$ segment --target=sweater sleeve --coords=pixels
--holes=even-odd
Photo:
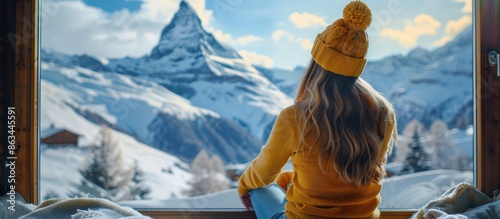
[[[398,137],[393,135],[397,135],[397,131],[395,115],[392,112],[388,117],[388,118],[385,124],[384,138],[382,142],[382,148],[380,154],[379,159],[387,159],[387,153],[391,152],[394,142],[397,138]]]
[[[260,154],[253,160],[251,164],[239,179],[238,191],[240,195],[248,194],[251,189],[259,188],[271,184],[277,177],[297,146],[295,140],[295,111],[293,106],[285,109],[281,112],[275,122],[268,140],[266,144],[262,148]]]
[[[277,177],[276,181],[275,181],[277,185],[281,187],[284,191],[287,191],[288,187],[288,184],[291,183],[293,176],[293,171],[283,171],[285,172],[281,172]]]

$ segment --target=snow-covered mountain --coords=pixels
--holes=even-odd
[[[442,119],[451,127],[455,127],[458,121],[465,119],[468,124],[472,124],[473,106],[473,86],[472,27],[468,27],[452,41],[440,48],[430,51],[419,48],[413,50],[405,56],[393,56],[374,62],[368,62],[363,77],[378,90],[386,95],[393,104],[396,109],[399,124],[403,128],[411,119],[416,119],[429,126],[437,119]]]
[[[182,158],[192,159],[201,148],[218,154],[227,162],[245,162],[252,158],[266,139],[276,116],[280,110],[291,103],[304,68],[298,68],[292,71],[255,67],[243,60],[232,48],[219,42],[205,30],[194,9],[182,0],[178,11],[163,31],[159,42],[150,55],[139,58],[108,59],[83,55],[70,56],[46,49],[42,50],[42,82],[50,85],[66,98],[54,100],[60,105],[68,106],[83,118],[95,124],[104,123],[116,130],[132,136],[142,142]],[[451,42],[441,48],[431,51],[418,48],[406,55],[391,56],[379,61],[369,62],[363,75],[374,87],[388,97],[397,109],[398,123],[402,127],[412,119],[417,119],[428,125],[435,119],[443,119],[452,128],[459,119],[472,120],[472,28],[469,27]],[[48,114],[50,122],[42,122],[42,129],[48,127],[53,122],[59,125],[58,116]]]
[[[190,161],[201,150],[218,155],[227,163],[246,163],[256,156],[262,144],[266,139],[276,116],[283,108],[291,104],[304,69],[299,67],[292,71],[255,67],[243,60],[234,49],[217,41],[202,25],[193,8],[182,0],[179,10],[168,25],[163,30],[158,45],[152,49],[151,54],[140,58],[108,59],[83,55],[69,55],[46,49],[41,51],[41,132],[53,125],[66,128],[81,134],[80,145],[88,145],[93,139],[100,124],[105,124],[112,128],[115,137],[127,158],[138,160],[141,168],[145,170],[146,183],[152,188],[152,199],[164,199],[183,196],[182,190],[186,189],[191,178],[186,161]],[[441,48],[431,51],[418,48],[404,56],[399,55],[368,63],[363,77],[390,99],[396,108],[398,116],[398,123],[402,127],[412,119],[417,119],[429,125],[436,118],[444,119],[451,128],[460,118],[472,123],[472,29],[468,28],[454,40]],[[86,152],[84,148],[62,149],[43,148],[41,152],[42,196],[55,190],[63,197],[81,177],[78,172]],[[464,135],[460,147],[470,151],[470,135]],[[398,178],[405,181],[410,178]]]
[[[472,27],[468,27],[452,41],[440,48],[430,51],[418,47],[405,55],[396,55],[387,57],[381,60],[368,62],[362,77],[373,85],[379,91],[391,101],[396,109],[398,124],[402,128],[413,119],[419,120],[428,127],[437,119],[442,119],[451,127],[455,127],[460,119],[468,125],[472,124],[473,107],[472,76],[473,69],[472,44]],[[275,82],[278,86],[290,96],[294,97],[303,69],[297,68],[291,72],[281,69],[267,69],[258,67],[271,81]]]
[[[233,122],[210,110],[194,106],[188,100],[173,93],[157,83],[109,71],[101,72],[92,70],[101,70],[105,68],[99,60],[88,56],[71,56],[48,50],[43,48],[41,57],[42,77],[42,117],[41,130],[45,129],[52,125],[78,130],[82,133],[93,133],[93,129],[80,127],[83,122],[94,124],[106,124],[116,130],[127,134],[148,145],[158,145],[158,149],[172,154],[187,161],[195,157],[198,151],[202,150],[219,155],[224,161],[232,163],[246,162],[251,159],[257,154],[260,147],[260,141],[256,139],[245,129]],[[77,118],[68,119],[66,116],[76,114]]]
[[[111,86],[112,80],[104,80],[104,76],[83,68],[78,71],[73,68],[61,67],[55,67],[53,63],[42,62],[41,68],[44,72],[42,76],[41,90],[41,129],[46,130],[51,125],[67,129],[81,135],[79,139],[79,147],[75,148],[67,147],[51,147],[42,144],[40,148],[40,197],[44,198],[48,195],[63,197],[68,197],[73,189],[80,183],[82,177],[78,170],[84,169],[88,152],[87,147],[93,140],[99,130],[99,125],[88,119],[90,114],[81,114],[83,109],[89,110],[92,114],[101,116],[111,122],[116,115],[104,112],[106,108],[103,103],[90,102],[86,104],[79,105],[78,103],[87,99],[93,100],[109,98],[116,95],[116,91],[107,90],[111,92],[107,97],[98,93],[107,91],[90,89],[90,85],[96,85],[92,78],[101,80]],[[174,197],[184,197],[182,191],[187,188],[192,176],[188,171],[189,165],[176,157],[142,143],[122,132],[111,129],[113,139],[117,142],[117,146],[122,150],[129,168],[136,160],[140,169],[144,170],[144,182],[151,190],[148,198],[155,199],[164,199]],[[67,77],[71,77],[80,83],[70,84]],[[121,113],[127,112],[125,106],[118,104]],[[58,76],[59,80],[51,81],[46,76]],[[63,73],[66,77],[60,77]],[[112,102],[109,104],[117,104]]]
[[[278,86],[280,90],[287,94],[289,97],[294,98],[296,97],[296,93],[298,86],[298,84],[304,73],[305,69],[304,67],[298,66],[291,71],[289,70],[277,68],[272,69],[268,69],[264,67],[259,66],[255,66],[258,70],[262,72],[264,76],[265,76],[273,83]]]
[[[160,84],[175,93],[191,101],[194,106],[209,109],[228,119],[237,123],[248,130],[258,139],[263,142],[268,138],[269,129],[278,113],[285,107],[293,103],[292,99],[285,94],[250,64],[243,60],[236,51],[218,41],[204,29],[199,18],[192,7],[182,0],[179,9],[170,22],[163,30],[159,43],[152,51],[150,55],[136,59],[130,58],[110,60],[106,67],[113,71],[126,75],[130,75]],[[163,145],[154,145],[159,148]]]
[[[149,56],[135,59],[129,58],[111,60],[85,55],[68,55],[47,49],[42,49],[42,83],[46,89],[53,89],[66,98],[60,99],[48,96],[41,101],[54,101],[56,105],[65,106],[93,124],[106,124],[115,130],[125,133],[144,143],[188,161],[193,158],[201,149],[219,155],[226,163],[237,163],[246,162],[255,157],[268,134],[276,116],[283,108],[292,103],[291,99],[257,70],[241,58],[236,51],[216,40],[213,35],[204,30],[200,20],[191,6],[182,0],[179,10],[162,32],[160,41]],[[49,108],[42,108],[42,131],[53,123],[57,126],[76,128],[60,119],[65,115],[52,114]]]

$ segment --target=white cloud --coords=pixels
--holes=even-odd
[[[462,12],[464,13],[471,14],[472,12],[472,0],[454,0],[457,2],[462,2],[464,3],[464,7],[462,8]]]
[[[289,15],[289,21],[290,21],[298,28],[319,27],[317,26],[322,27],[327,26],[327,24],[324,19],[316,15],[305,12],[301,13],[295,12]]]
[[[208,24],[212,21],[213,17],[213,11],[211,10],[206,10],[206,0],[188,0],[189,4],[193,7],[200,18],[204,27],[208,26]],[[148,0],[151,1],[160,1],[164,2],[164,0]]]
[[[245,45],[252,42],[256,42],[263,41],[263,38],[257,36],[251,35],[247,35],[249,36],[238,37],[235,41],[235,43],[241,45]]]
[[[161,31],[169,22],[178,9],[180,0],[144,0],[141,5],[138,11],[132,12],[125,9],[110,13],[104,11],[98,8],[92,7],[79,0],[71,1],[66,1],[46,0],[42,6],[42,19],[41,23],[42,33],[42,46],[71,54],[80,54],[84,53],[96,56],[108,57],[110,58],[128,56],[141,56],[149,53],[158,42],[160,37]],[[205,9],[205,0],[187,0],[197,12],[206,27],[212,19],[212,11]]]
[[[280,42],[282,38],[285,38],[289,41],[287,42],[291,42],[293,41],[295,37],[291,33],[284,30],[277,30],[272,33],[272,37],[275,42]]]
[[[454,39],[456,35],[457,35],[464,30],[464,29],[472,24],[472,17],[468,15],[463,16],[457,20],[452,20],[447,23],[445,29],[445,35],[441,38],[433,43],[436,46],[442,46]]]
[[[144,0],[141,5],[140,10],[136,14],[137,18],[144,20],[149,20],[159,22],[166,22],[170,20],[174,14],[177,9],[178,9],[179,1],[171,1],[149,0]]]
[[[437,35],[437,29],[441,26],[440,22],[435,19],[431,16],[426,14],[419,14],[412,20],[406,20],[406,27],[402,30],[391,28],[385,28],[381,30],[380,35],[387,37],[393,40],[397,40],[403,47],[412,47],[417,44],[417,40],[420,36],[425,35]]]
[[[274,62],[270,57],[263,55],[255,53],[257,52],[252,52],[244,50],[240,50],[239,53],[242,57],[243,59],[249,63],[254,65],[261,66],[268,68],[272,68],[274,64]]]
[[[168,22],[178,9],[179,3],[180,5],[180,0],[171,0],[167,1],[163,0],[142,0],[142,4],[138,13],[142,16],[153,20],[157,20],[161,22]],[[196,12],[201,20],[203,25],[206,27],[213,18],[213,10],[205,10],[205,0],[188,0],[188,2]]]
[[[301,45],[302,49],[307,50],[311,50],[313,46],[313,42],[309,39],[305,39],[299,38],[298,37],[297,42]]]
[[[232,36],[229,34],[224,33],[220,30],[214,30],[212,33],[217,40],[227,43],[231,41],[232,40]]]
[[[302,49],[307,50],[311,50],[313,45],[312,41],[310,39],[304,38],[300,38],[296,37],[291,33],[284,30],[277,30],[272,33],[272,37],[274,41],[278,43],[283,41],[281,40],[284,39],[289,43],[295,43],[300,45]]]
[[[453,41],[453,38],[449,36],[446,35],[442,37],[434,42],[433,43],[434,46],[442,46],[451,41],[452,39]]]
[[[263,38],[258,36],[252,35],[244,36],[233,39],[232,35],[230,34],[224,33],[220,30],[213,30],[212,33],[216,39],[222,42],[224,42],[228,44],[241,45],[245,45],[249,43],[263,41]]]
[[[454,36],[458,34],[464,30],[467,27],[472,24],[472,17],[468,15],[465,15],[463,16],[457,20],[453,20],[449,21],[446,25],[446,29],[445,30],[447,35],[451,35]]]

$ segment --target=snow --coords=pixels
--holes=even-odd
[[[147,197],[151,199],[166,199],[174,197],[184,197],[182,191],[189,188],[187,182],[191,179],[192,175],[186,171],[187,165],[175,157],[143,144],[128,136],[122,133],[112,131],[114,138],[122,149],[128,162],[128,168],[130,168],[133,160],[137,160],[139,166],[144,172],[144,183],[151,188],[151,192]],[[88,148],[84,147],[73,148],[69,147],[63,148],[52,148],[42,144],[40,155],[40,197],[44,197],[49,192],[55,192],[61,197],[67,197],[75,185],[79,184],[82,177],[78,171],[84,167]],[[166,169],[170,169],[171,173],[164,171]],[[98,127],[93,128],[98,129]]]
[[[189,92],[179,94],[190,100],[192,105],[210,110],[229,119],[234,122],[241,124],[255,137],[263,142],[267,139],[267,130],[281,110],[293,103],[293,99],[288,96],[266,78],[253,66],[240,57],[235,50],[220,43],[213,36],[204,29],[195,11],[188,5],[182,6],[162,32],[159,43],[152,51],[151,55],[136,59],[111,59],[107,67],[116,72],[127,74],[163,85],[173,91],[177,88],[181,89],[187,87]]]
[[[448,189],[462,182],[473,183],[473,176],[472,172],[468,171],[463,172],[451,170],[431,170],[433,171],[428,171],[399,176],[390,177],[385,179],[383,184],[383,188],[381,192],[382,202],[379,208],[391,208],[402,209],[400,208],[414,209],[422,207],[429,201],[437,198]]]
[[[384,180],[381,195],[382,201],[378,208],[383,209],[416,209],[420,208],[430,201],[437,198],[449,188],[463,182],[472,183],[472,172],[462,172],[450,170],[434,170],[393,177]],[[185,209],[193,210],[200,209],[209,209],[213,210],[220,209],[226,210],[245,209],[239,200],[237,190],[235,189],[230,189],[220,192],[196,197],[162,200],[130,201],[119,202],[120,204],[140,209],[157,208],[161,208],[176,209],[180,210]]]
[[[47,132],[52,124],[57,128],[64,128],[82,134],[78,143],[83,147],[75,148],[52,148],[42,145],[40,164],[41,177],[40,182],[40,197],[44,197],[48,192],[53,191],[65,198],[76,183],[80,182],[81,176],[78,170],[82,168],[87,152],[86,146],[90,145],[99,127],[76,112],[71,106],[77,106],[81,103],[95,101],[95,104],[80,104],[82,108],[96,113],[112,122],[112,118],[120,118],[122,123],[126,114],[132,115],[134,109],[139,116],[131,116],[131,118],[139,118],[136,123],[128,121],[129,126],[134,124],[133,128],[140,128],[141,120],[152,114],[155,105],[157,110],[161,110],[161,104],[153,101],[163,98],[167,100],[161,101],[166,104],[170,104],[168,109],[180,116],[193,116],[197,113],[204,114],[215,114],[212,112],[192,107],[189,102],[160,87],[151,86],[145,91],[138,83],[133,83],[137,92],[129,93],[125,92],[117,93],[118,89],[130,90],[130,83],[120,84],[115,82],[124,76],[115,77],[111,74],[107,74],[108,88],[92,89],[92,93],[85,93],[86,89],[82,88],[96,86],[89,81],[81,84],[77,83],[78,79],[71,80],[62,75],[76,76],[82,69],[65,69],[65,73],[58,75],[60,68],[46,63],[42,63],[43,73],[41,87],[41,108],[46,110],[41,110],[41,133]],[[187,171],[188,165],[173,156],[153,148],[140,142],[126,134],[112,130],[113,136],[121,147],[130,165],[133,159],[137,160],[140,168],[145,172],[145,184],[151,187],[150,199],[162,199],[174,197],[184,197],[182,190],[187,189],[191,174]],[[110,96],[118,97],[122,94],[126,97],[131,98],[135,95],[148,94],[147,97],[141,97],[151,102],[142,102],[134,100],[114,102],[102,101],[102,99],[113,100]],[[119,103],[119,107],[131,107],[114,110],[112,103]],[[102,73],[87,72],[99,77]],[[47,80],[47,77],[55,77],[52,81]],[[163,170],[170,169],[171,174]],[[150,83],[146,85],[155,85]]]
[[[42,130],[52,123],[59,124],[65,127],[72,128],[71,120],[60,117],[67,114],[73,117],[78,116],[70,106],[75,107],[82,111],[88,111],[98,115],[111,124],[117,125],[134,134],[140,139],[147,140],[148,136],[147,125],[151,122],[158,112],[164,112],[182,119],[193,120],[198,116],[209,115],[218,118],[218,114],[212,111],[193,106],[191,102],[175,94],[156,83],[129,77],[115,73],[102,73],[78,67],[72,68],[61,66],[51,63],[42,62],[42,109],[52,109],[50,110],[42,110]],[[82,132],[91,131],[84,126]],[[52,106],[43,106],[51,102]]]
[[[84,105],[80,105],[82,110],[86,110],[91,111],[97,113],[107,121],[113,124],[116,124],[118,120],[117,117],[111,114],[107,111],[106,105],[102,104],[86,104]]]
[[[120,66],[128,71],[139,72],[142,74],[137,77],[159,84],[173,84],[172,86],[184,85],[192,88],[195,94],[188,98],[191,104],[197,107],[208,109],[234,121],[247,123],[247,129],[260,140],[264,139],[264,131],[269,124],[272,123],[281,110],[293,103],[293,99],[288,96],[279,89],[276,85],[271,82],[252,66],[247,63],[241,58],[228,58],[215,55],[207,55],[193,65],[184,64],[185,60],[172,62],[170,58],[162,57],[156,60],[145,58],[130,60],[112,60],[109,67],[116,69]],[[202,71],[210,71],[212,75],[206,75],[203,73],[198,73],[201,67],[200,62],[206,63],[207,68]],[[175,55],[175,50],[169,55],[170,56]],[[203,81],[203,77],[209,78]],[[190,81],[184,84],[182,81]],[[174,80],[179,82],[172,83]],[[253,121],[248,123],[245,121]]]
[[[275,89],[274,91],[266,89],[266,84],[255,84],[254,86],[242,84],[225,83],[215,84],[209,82],[200,81],[191,83],[196,88],[197,92],[191,99],[194,105],[200,107],[209,109],[234,120],[244,122],[252,133],[259,138],[264,135],[264,131],[271,121],[272,123],[276,117],[283,108],[292,104],[294,102],[284,94]]]
[[[135,208],[140,209],[160,208],[167,209],[185,210],[190,211],[199,209],[220,210],[242,209],[244,208],[239,199],[236,189],[230,189],[219,192],[211,194],[195,197],[183,198],[179,198],[164,200],[155,200],[133,201],[126,201],[118,202],[118,204]]]
[[[293,70],[271,69],[271,75],[266,75],[243,60],[234,50],[216,41],[214,37],[204,30],[191,7],[181,7],[179,18],[164,29],[159,45],[153,49],[151,56],[110,60],[100,57],[94,57],[110,71],[98,72],[77,64],[74,57],[46,49],[42,49],[41,76],[41,133],[46,132],[53,123],[56,128],[65,128],[81,135],[78,148],[52,148],[41,144],[40,157],[40,198],[53,191],[64,197],[82,179],[79,170],[85,162],[87,150],[99,128],[98,123],[106,123],[117,127],[111,132],[123,150],[129,166],[135,158],[145,173],[145,182],[152,190],[148,200],[121,202],[126,205],[139,208],[210,209],[242,209],[235,188],[199,197],[187,198],[182,194],[192,176],[187,170],[188,165],[174,156],[158,150],[146,144],[151,138],[148,126],[158,113],[164,112],[183,120],[196,120],[204,116],[228,118],[244,126],[258,139],[265,139],[265,131],[282,109],[292,104],[295,91],[304,69]],[[398,119],[402,118],[401,128],[412,117],[433,120],[440,118],[449,124],[472,99],[472,57],[465,51],[473,47],[467,43],[467,30],[453,42],[432,52],[417,48],[406,56],[392,56],[377,62],[370,62],[362,76],[392,101],[397,109]],[[449,170],[433,170],[384,179],[381,208],[418,208],[459,182],[473,182],[472,173]],[[456,149],[469,157],[473,157],[472,127],[465,130],[451,129],[451,136]],[[193,95],[174,94],[167,85],[182,85],[194,91]],[[388,163],[387,170],[397,170],[401,168],[402,163]],[[242,171],[249,163],[228,167]],[[435,110],[441,114],[434,116]],[[285,169],[292,169],[289,164]]]
[[[48,129],[47,129],[40,133],[40,137],[41,139],[52,136],[53,135],[59,132],[64,130],[65,129],[57,128],[50,128]]]
[[[107,58],[103,57],[95,57],[100,63],[101,61],[101,64],[105,66],[105,65],[109,64],[109,60]]]
[[[401,128],[413,119],[418,119],[428,127],[435,119],[442,119],[451,127],[455,125],[457,117],[463,115],[472,122],[472,113],[467,111],[472,108],[472,90],[473,86],[472,79],[473,66],[472,47],[472,29],[469,25],[455,40],[440,48],[429,52],[419,48],[415,49],[406,56],[391,56],[376,62],[369,62],[362,76],[391,101],[396,109],[399,124]]]
[[[474,130],[473,126],[471,126],[465,130],[455,129],[450,130],[450,138],[451,138],[454,145],[454,148],[456,152],[460,152],[466,155],[471,158],[472,158],[474,153],[473,142],[473,130]]]
[[[249,77],[255,77],[255,75],[260,73],[254,68],[245,62],[240,58],[232,58],[232,59],[220,57],[218,56],[212,55],[207,57],[207,62],[211,70],[213,71],[215,75],[220,76],[238,76],[247,79],[252,79]]]
[[[279,82],[277,83],[282,86],[290,86],[297,87],[298,84],[303,75],[305,70],[301,68],[298,68],[292,71],[287,70],[283,69],[275,68],[276,69],[272,69],[273,73],[272,75],[274,80]]]

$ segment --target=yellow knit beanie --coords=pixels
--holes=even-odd
[[[311,54],[314,60],[325,69],[337,74],[353,77],[360,77],[366,64],[366,57],[368,46],[368,35],[365,31],[371,23],[372,19],[371,11],[366,4],[360,1],[352,1],[343,9],[343,18],[339,19],[330,25],[321,33],[316,37]]]

